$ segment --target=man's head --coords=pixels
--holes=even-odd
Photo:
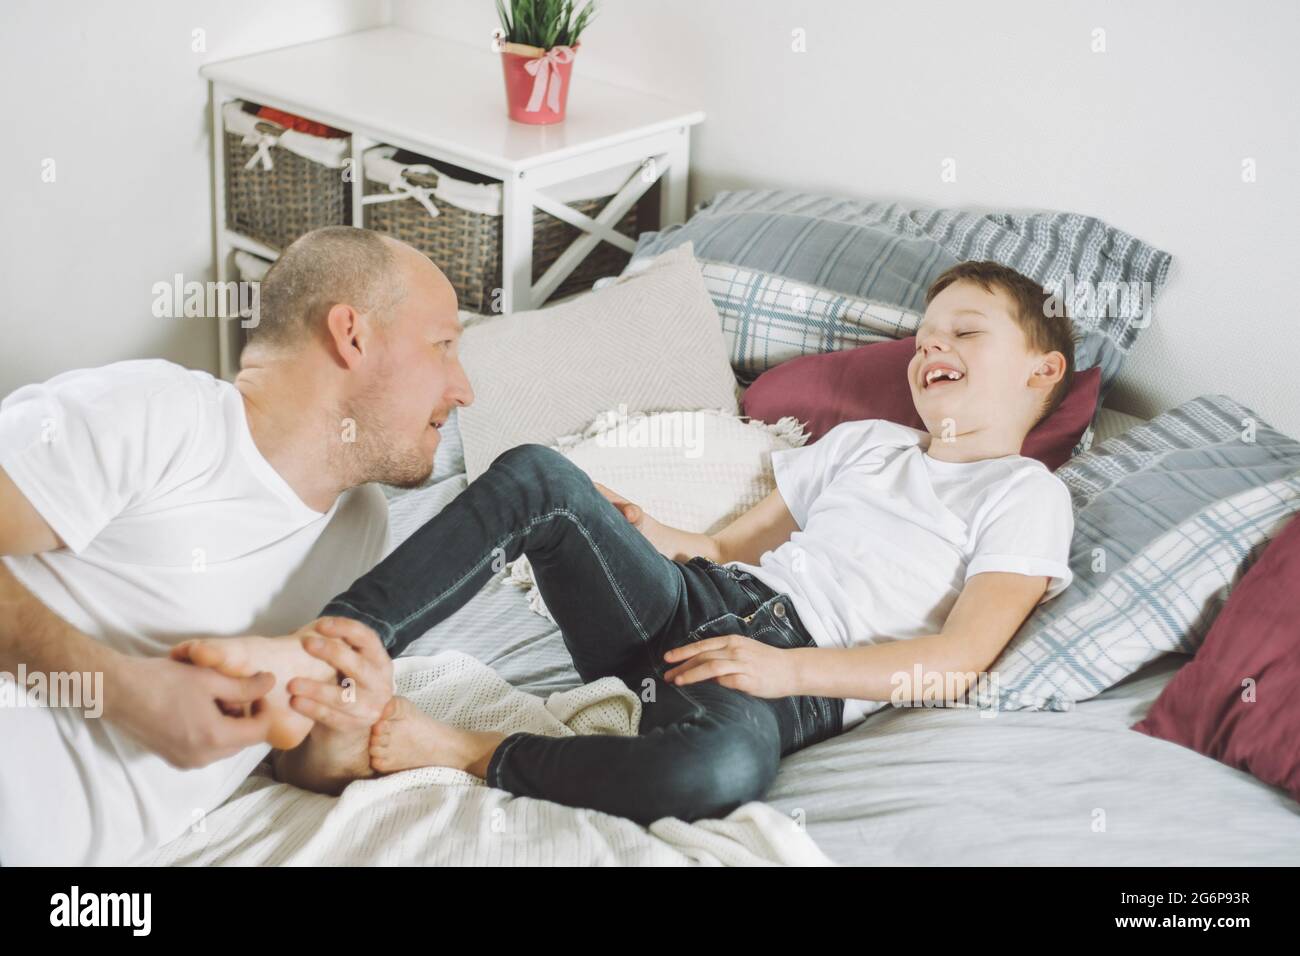
[[[1075,342],[1069,317],[1052,314],[1046,305],[1050,295],[1035,282],[996,261],[962,262],[940,274],[926,294],[926,310],[916,334],[916,352],[909,365],[909,383],[916,408],[931,434],[942,433],[950,419],[949,430],[958,434],[986,431],[1023,440],[1024,435],[1054,410],[1068,393],[1073,379]]]
[[[328,452],[332,463],[356,484],[373,480],[410,488],[430,475],[439,431],[453,407],[472,403],[473,393],[456,351],[461,331],[454,288],[430,260],[407,245],[371,231],[335,225],[310,232],[286,248],[260,284],[258,324],[253,328],[240,363],[244,369],[259,368],[271,375],[302,377],[317,393],[300,395],[303,403],[325,404],[325,420],[335,429]]]

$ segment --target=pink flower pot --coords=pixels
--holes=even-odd
[[[518,122],[535,125],[559,123],[564,120],[573,62],[578,47],[557,47],[548,52],[518,44],[506,44],[501,52],[509,117]],[[536,72],[529,72],[529,63],[539,62]],[[534,51],[530,54],[520,54],[514,50]]]

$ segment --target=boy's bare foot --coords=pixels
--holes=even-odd
[[[389,701],[380,719],[371,730],[369,751],[371,767],[377,772],[387,774],[420,767],[450,767],[486,778],[487,767],[496,748],[506,738],[500,733],[463,730],[435,720],[423,713],[408,699],[396,696]]]
[[[277,680],[274,687],[255,707],[266,709],[272,715],[267,742],[276,749],[292,749],[304,740],[313,727],[313,720],[290,707],[289,681],[298,676],[326,682],[337,680],[337,671],[327,663],[307,653],[298,636],[272,638],[254,637],[201,639],[188,641],[173,648],[170,656],[174,659],[213,669],[230,677],[247,677],[262,672],[271,672]]]

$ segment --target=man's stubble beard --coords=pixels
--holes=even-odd
[[[386,412],[377,389],[370,389],[360,398],[349,403],[341,417],[355,422],[355,441],[340,442],[336,452],[340,471],[347,476],[350,488],[373,481],[404,489],[416,488],[425,483],[433,472],[432,456],[426,457],[418,447],[403,446],[386,425],[391,418]]]

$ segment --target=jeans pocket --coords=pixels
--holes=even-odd
[[[747,635],[746,628],[747,618],[738,613],[734,612],[726,612],[693,628],[688,635],[688,641],[692,643],[710,637],[738,634]]]
[[[793,606],[787,594],[774,594],[761,602],[750,616],[741,620],[748,626],[747,636],[779,649],[792,649],[810,646],[814,643],[802,630],[793,617]]]

